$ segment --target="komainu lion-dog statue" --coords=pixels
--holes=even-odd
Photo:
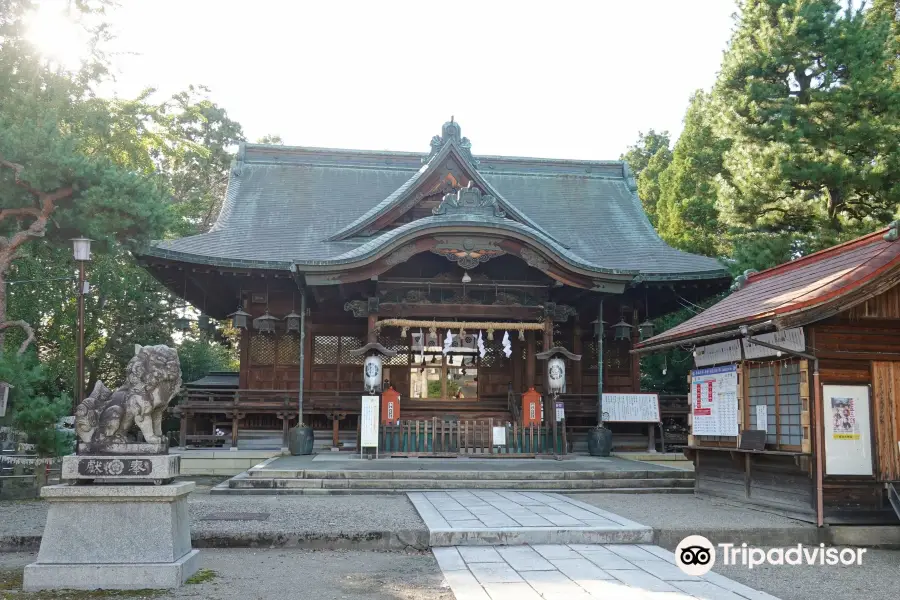
[[[98,380],[90,396],[77,407],[75,415],[75,429],[80,441],[96,449],[115,444],[124,444],[128,442],[127,435],[135,424],[146,442],[158,444],[163,443],[162,424],[163,414],[172,398],[179,392],[182,383],[179,359],[176,350],[165,345],[147,346],[135,345],[135,355],[126,366],[126,382],[113,392]]]

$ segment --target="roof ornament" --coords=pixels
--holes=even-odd
[[[456,214],[478,214],[502,218],[506,216],[494,195],[484,194],[470,182],[467,187],[444,195],[440,205],[432,210],[433,215]]]
[[[435,135],[430,142],[431,147],[431,151],[428,157],[422,162],[427,162],[432,158],[448,143],[454,143],[467,160],[474,164],[478,164],[471,153],[471,143],[468,138],[462,137],[460,125],[455,121],[452,115],[450,121],[444,123],[442,127],[442,132],[440,136]]]
[[[735,292],[743,288],[747,283],[748,278],[753,274],[759,273],[754,269],[746,269],[743,274],[736,277],[729,291]]]
[[[895,220],[889,224],[890,229],[884,234],[883,239],[889,242],[895,241],[900,239],[900,220]]]

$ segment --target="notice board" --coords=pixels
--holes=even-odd
[[[727,365],[719,367],[693,370],[691,374],[691,386],[690,395],[692,407],[692,434],[696,436],[738,436],[737,365]]]
[[[823,404],[824,416],[822,420],[824,427],[825,473],[829,475],[873,475],[873,467],[869,387],[864,385],[823,385]]]
[[[642,422],[657,423],[661,421],[658,394],[652,393],[603,393],[602,398],[602,409],[604,421],[613,422]]]
[[[373,447],[378,448],[379,428],[379,408],[380,400],[379,396],[362,396],[360,423],[360,449],[367,447]]]

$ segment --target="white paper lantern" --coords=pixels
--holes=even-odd
[[[563,359],[555,357],[548,360],[548,370],[549,390],[551,394],[557,394],[565,392],[565,363]]]
[[[382,357],[378,355],[370,355],[365,358],[364,365],[364,385],[367,392],[374,392],[381,391],[382,383]]]

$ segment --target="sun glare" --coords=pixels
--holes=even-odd
[[[46,59],[68,70],[76,70],[89,55],[89,34],[81,24],[71,18],[67,6],[68,2],[48,1],[40,4],[27,20],[27,38]]]

